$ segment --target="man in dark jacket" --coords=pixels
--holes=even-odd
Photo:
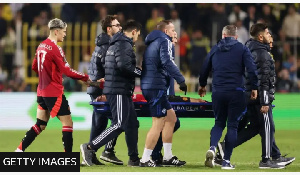
[[[161,133],[157,143],[151,155],[151,159],[158,165],[161,165],[163,161],[163,157],[161,151],[163,146],[162,137],[162,133]],[[169,101],[174,100],[180,100],[184,99],[179,96],[175,96],[174,79],[175,78],[169,77],[169,83],[166,84],[169,84],[167,92],[168,97]],[[172,50],[172,55],[174,61],[175,55],[175,47],[178,40],[177,39],[177,34],[175,31],[174,36],[172,39],[172,45],[173,43]],[[174,128],[174,134],[180,127],[180,121],[178,117],[177,118]],[[189,99],[187,98],[186,98],[187,100]]]
[[[130,157],[128,164],[130,166],[138,166],[139,162],[137,145],[139,124],[131,97],[135,87],[135,77],[139,77],[141,74],[141,70],[136,67],[136,60],[133,45],[140,34],[141,25],[135,21],[128,21],[123,28],[125,32],[120,32],[114,35],[111,40],[110,45],[107,51],[105,59],[105,81],[103,93],[106,95],[112,114],[111,126],[105,130],[98,136],[88,143],[82,144],[80,147],[83,159],[87,165],[92,166],[92,161],[91,156],[93,152],[116,137],[124,131],[125,133],[128,150],[128,154]]]
[[[103,33],[96,37],[96,46],[91,58],[88,73],[92,81],[96,81],[104,78],[105,72],[102,62],[105,60],[106,53],[109,46],[109,42],[111,37],[122,29],[119,22],[114,16],[108,15],[102,22],[102,27]],[[90,136],[90,142],[97,136],[106,129],[108,123],[108,119],[105,115],[98,113],[93,110],[92,121],[91,131]],[[105,149],[100,157],[100,159],[116,164],[123,165],[123,161],[119,160],[115,155],[114,151],[114,147],[116,143],[116,138],[106,144]],[[87,88],[87,92],[90,96],[93,102],[98,96],[102,95],[102,89],[95,87],[91,86]],[[93,164],[98,165],[102,165],[102,163],[97,159],[96,154],[93,154]]]
[[[243,128],[238,132],[238,136],[237,141],[235,147],[236,147],[242,144],[258,134],[262,135],[261,136],[262,154],[262,160],[259,164],[259,168],[263,168],[264,169],[268,168],[279,169],[291,163],[295,160],[295,157],[288,157],[282,156],[279,149],[276,144],[274,135],[275,129],[272,112],[272,102],[275,98],[274,99],[275,87],[275,67],[274,60],[270,52],[270,45],[269,45],[271,37],[269,33],[267,25],[261,23],[257,23],[252,26],[250,30],[250,33],[253,38],[246,42],[246,45],[250,50],[252,54],[258,70],[259,87],[258,100],[252,100],[247,97],[247,112],[243,118],[246,122],[238,124]],[[246,84],[246,96],[249,97],[250,91],[249,93],[250,85],[248,76],[246,76],[247,81]],[[222,157],[223,147],[221,142],[218,146],[219,151]],[[247,123],[250,121],[250,124]],[[272,160],[269,158],[272,157]]]
[[[228,25],[223,28],[222,35],[222,39],[210,51],[201,70],[199,81],[200,83],[199,94],[202,98],[206,93],[207,78],[211,69],[213,73],[212,92],[212,97],[213,109],[215,116],[215,124],[211,131],[210,148],[206,154],[205,166],[212,167],[214,166],[214,159],[217,145],[222,135],[222,134],[227,122],[227,132],[225,152],[224,158],[222,164],[222,169],[234,169],[235,167],[230,163],[230,159],[237,136],[237,129],[239,121],[246,108],[246,101],[244,91],[244,85],[243,76],[246,68],[251,81],[251,90],[252,88],[251,98],[255,99],[257,95],[257,74],[255,65],[251,54],[248,48],[239,42],[237,40],[237,28],[233,25]]]
[[[152,31],[146,38],[145,42],[147,46],[146,50],[144,54],[144,59],[142,65],[142,71],[141,86],[142,92],[149,105],[152,118],[152,126],[147,135],[144,152],[140,164],[143,167],[156,167],[156,163],[151,160],[150,157],[155,146],[159,138],[161,131],[164,150],[164,156],[163,165],[168,166],[181,166],[185,164],[185,161],[180,161],[177,157],[172,155],[172,140],[175,122],[177,121],[176,115],[167,97],[167,91],[169,84],[169,76],[173,77],[180,86],[180,90],[186,91],[187,89],[184,78],[173,60],[172,53],[172,37],[174,37],[175,29],[174,25],[168,20],[162,20],[157,26],[157,30]]]
[[[273,144],[277,147],[274,139],[275,127],[273,119],[272,108],[272,103],[274,99],[275,87],[275,63],[270,53],[270,49],[269,45],[271,37],[267,25],[262,23],[257,23],[250,28],[250,34],[253,38],[248,41],[246,45],[250,50],[257,66],[259,82],[260,82],[258,90],[259,91],[257,100],[250,100],[247,107],[250,114],[250,121],[253,125],[260,126],[255,128],[258,129],[261,136],[262,152],[262,159],[259,164],[259,168],[271,168],[278,169],[284,168],[285,163],[284,165],[275,160],[280,157],[280,153],[278,148],[273,151],[277,150],[278,154],[275,159],[271,160],[270,158],[272,154],[272,146]]]

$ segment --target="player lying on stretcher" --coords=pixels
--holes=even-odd
[[[201,103],[205,103],[208,101],[203,100],[199,98],[199,99],[187,97],[176,96],[170,95],[168,98],[170,102],[188,102]],[[141,94],[133,94],[132,98],[133,102],[147,102],[143,95]],[[102,90],[104,86],[104,79],[101,79],[96,82],[93,82],[89,85],[91,86],[100,87]],[[105,95],[100,95],[102,96],[98,96],[95,100],[97,102],[106,102],[107,100]]]

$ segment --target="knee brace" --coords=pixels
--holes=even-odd
[[[36,126],[39,127],[40,131],[45,130],[46,126],[47,126],[47,122],[43,121],[44,120],[37,119]],[[42,126],[41,127],[41,125],[42,125]]]

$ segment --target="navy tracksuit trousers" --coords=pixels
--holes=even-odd
[[[235,147],[236,147],[242,144],[258,134],[260,134],[261,138],[262,152],[262,159],[267,159],[271,157],[275,159],[279,158],[281,155],[280,151],[276,144],[274,136],[275,131],[275,127],[273,119],[272,110],[272,105],[269,106],[269,110],[267,114],[263,114],[260,112],[261,106],[262,105],[253,104],[249,104],[247,107],[247,112],[241,121],[239,125],[239,128],[237,141]]]
[[[99,113],[98,113],[93,110],[92,117],[92,123],[90,135],[90,142],[99,135],[106,129],[108,123],[108,119],[111,119],[111,116],[107,116],[103,114]],[[116,144],[117,137],[107,143],[105,147],[105,151],[113,152],[114,151],[114,147]],[[98,96],[99,95],[95,95],[91,94],[90,96],[92,101],[94,101]],[[98,148],[97,150],[94,150],[97,152]]]
[[[212,91],[212,97],[213,109],[215,117],[215,124],[211,131],[210,146],[216,147],[222,135],[223,131],[227,124],[227,136],[225,139],[225,144],[226,144],[225,148],[224,159],[226,160],[230,160],[231,155],[237,139],[237,132],[239,121],[245,112],[246,108],[246,104],[245,95],[243,91],[236,91],[224,92]]]
[[[93,150],[96,150],[117,137],[125,130],[125,137],[128,149],[128,155],[132,161],[138,159],[138,149],[137,145],[138,141],[138,133],[139,123],[132,100],[131,96],[127,95],[106,95],[108,103],[109,103],[112,114],[111,126],[105,130],[99,135],[92,140],[89,144]]]

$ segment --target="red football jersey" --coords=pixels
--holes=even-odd
[[[147,101],[142,94],[133,94],[132,97],[133,102],[147,102]]]
[[[88,75],[76,71],[71,68],[67,62],[63,51],[61,47],[59,46],[53,41],[48,38],[42,42],[38,47],[36,51],[35,58],[32,64],[32,68],[39,76],[39,82],[37,92],[37,96],[48,97],[58,97],[63,94],[64,88],[62,84],[62,75],[64,74],[69,77],[74,79],[86,81],[90,78]]]

